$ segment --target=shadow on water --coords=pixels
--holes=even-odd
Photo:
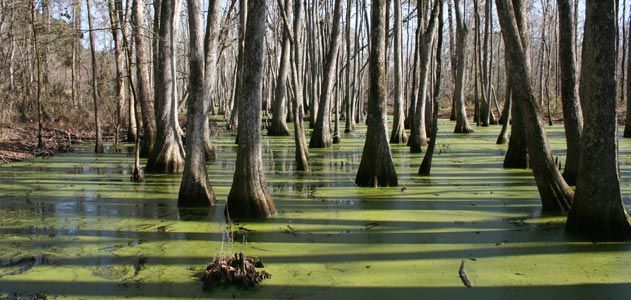
[[[223,210],[233,177],[236,148],[233,136],[222,136],[214,140],[218,159],[207,163],[209,177],[218,200],[216,207],[184,209],[176,207],[180,176],[148,174],[142,184],[129,181],[133,160],[129,145],[110,147],[105,155],[92,155],[89,145],[75,153],[0,166],[0,295],[10,299],[58,296],[74,298],[99,297],[116,299],[122,297],[204,297],[198,277],[213,256],[239,251],[261,257],[273,278],[253,290],[219,289],[210,294],[219,298],[408,299],[561,299],[627,299],[630,292],[631,243],[592,244],[571,239],[563,233],[564,216],[541,215],[538,194],[529,170],[505,170],[501,168],[505,146],[494,145],[497,127],[480,128],[470,136],[450,134],[452,124],[442,119],[432,177],[418,177],[416,173],[423,154],[411,154],[404,145],[391,145],[401,186],[389,188],[358,188],[353,184],[363,148],[363,127],[356,133],[343,135],[342,144],[326,149],[310,149],[311,172],[295,172],[293,137],[264,137],[263,151],[268,187],[280,212],[273,220],[238,223],[228,235]],[[631,191],[631,142],[620,140],[622,191],[627,205]],[[562,126],[554,126],[549,133],[555,154],[564,160]],[[466,289],[457,274],[462,260],[466,261],[466,272],[474,287]]]

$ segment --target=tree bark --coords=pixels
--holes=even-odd
[[[99,107],[100,95],[98,89],[98,76],[95,45],[94,36],[93,25],[90,0],[86,0],[87,11],[89,30],[90,31],[89,36],[91,56],[92,76],[92,89],[94,109],[95,131],[96,131],[95,144],[95,153],[103,153],[104,149],[102,139],[101,126],[99,112]]]
[[[144,0],[133,0],[132,5],[132,29],[135,43],[137,89],[136,97],[141,107],[143,132],[140,155],[142,157],[148,157],[153,150],[156,140],[156,124],[153,94],[151,90],[151,81],[149,67],[150,60],[147,51],[146,41],[143,34],[144,14],[142,10]]]
[[[527,63],[527,56],[522,43],[523,39],[518,28],[516,15],[518,10],[524,13],[523,6],[515,6],[508,0],[496,0],[497,10],[505,43],[506,54],[510,60],[511,72],[512,97],[517,108],[523,118],[523,125],[525,130],[527,145],[531,160],[531,165],[535,179],[541,197],[543,212],[564,212],[569,210],[573,195],[572,191],[563,178],[554,161],[547,139],[542,119],[539,113],[540,108],[533,91],[530,75],[530,69]]]
[[[216,158],[215,150],[210,139],[210,129],[209,114],[214,113],[214,102],[213,97],[217,97],[217,93],[215,92],[216,86],[218,58],[218,52],[217,45],[219,41],[219,30],[221,2],[212,0],[208,2],[208,11],[206,23],[206,30],[204,40],[204,98],[206,110],[203,115],[204,121],[203,134],[205,154],[207,160]]]
[[[206,90],[204,84],[204,48],[201,24],[201,12],[199,0],[187,0],[189,28],[189,46],[190,50],[189,65],[189,90],[187,119],[186,158],[178,196],[178,207],[203,207],[213,205],[215,201],[214,193],[209,183],[205,163],[204,129],[207,112]],[[219,0],[209,0],[214,3]]]
[[[261,155],[261,128],[262,88],[264,65],[264,41],[266,21],[266,0],[248,0],[247,5],[248,9],[244,45],[244,59],[241,63],[243,72],[242,85],[239,91],[239,119],[238,130],[239,140],[235,172],[231,189],[228,198],[225,211],[228,219],[232,221],[244,219],[263,218],[271,217],[277,210],[267,189]]]
[[[402,31],[401,8],[402,10],[401,0],[394,0],[394,80],[394,110],[393,127],[390,138],[390,143],[397,144],[406,144],[408,138],[406,133],[404,124],[405,118],[403,90],[403,80],[404,80],[402,72],[403,65],[402,58]]]
[[[305,134],[304,125],[304,120],[303,95],[301,83],[299,78],[300,52],[300,46],[298,38],[301,32],[301,7],[302,1],[298,0],[294,0],[293,21],[293,46],[291,47],[292,55],[292,59],[291,63],[292,69],[292,87],[294,88],[293,105],[294,106],[293,113],[294,131],[295,151],[296,169],[299,171],[309,171],[309,164],[308,160],[309,156]]]
[[[316,122],[309,144],[309,148],[327,148],[331,146],[332,140],[330,129],[331,101],[334,98],[331,96],[335,73],[335,68],[339,43],[340,27],[342,4],[342,0],[335,0],[335,6],[334,10],[328,51],[326,56],[326,60],[324,66],[323,75],[320,92],[320,97]]]
[[[431,171],[433,155],[435,148],[438,129],[438,119],[440,99],[440,93],[442,66],[443,28],[443,5],[442,0],[439,0],[437,5],[439,6],[439,16],[438,37],[436,51],[436,80],[434,84],[433,99],[433,108],[430,138],[428,146],[420,167],[419,168],[418,174],[422,176],[430,176]]]
[[[475,131],[469,126],[467,116],[464,90],[465,78],[465,72],[467,52],[467,45],[466,43],[469,30],[464,22],[460,9],[460,0],[455,0],[456,32],[456,78],[454,94],[454,100],[453,101],[456,107],[455,111],[456,113],[456,126],[453,133],[471,133]]]
[[[273,106],[272,107],[272,120],[267,132],[269,136],[289,136],[290,134],[286,121],[286,113],[285,111],[287,104],[286,104],[288,84],[288,78],[290,69],[291,43],[287,29],[283,29],[283,33],[281,55],[276,82]],[[286,11],[280,11],[280,13],[289,16],[291,11],[290,0],[285,0],[284,7]]]
[[[173,69],[173,61],[175,53],[174,44],[174,16],[176,9],[177,0],[161,0],[158,51],[158,57],[155,74],[156,120],[156,128],[157,138],[147,163],[146,171],[150,172],[161,173],[181,173],[184,163],[184,156],[181,138],[179,131],[179,126],[176,118],[177,114],[176,99],[174,99],[175,73]]]
[[[586,13],[580,82],[580,97],[584,115],[585,125],[581,141],[582,149],[575,198],[565,228],[570,232],[590,240],[607,241],[626,240],[631,239],[631,227],[628,216],[623,206],[620,189],[616,139],[616,68],[615,17],[613,1],[603,1],[587,0],[586,5]]]
[[[431,67],[430,58],[432,51],[432,45],[434,38],[436,25],[438,17],[439,6],[438,2],[435,2],[432,9],[428,24],[424,31],[421,31],[417,45],[419,48],[419,66],[420,70],[419,77],[417,98],[415,99],[416,103],[414,107],[414,115],[412,122],[410,137],[408,143],[411,153],[421,153],[421,146],[428,144],[427,143],[426,118],[426,106],[429,81],[429,75]],[[423,9],[419,3],[416,10]]]
[[[557,0],[559,20],[559,59],[561,70],[561,91],[562,103],[567,150],[565,166],[563,176],[568,183],[572,185],[576,184],[580,154],[580,142],[583,125],[583,121],[581,109],[578,98],[576,80],[576,68],[575,64],[576,58],[574,43],[572,13],[571,9],[570,0]]]
[[[387,32],[385,25],[387,12],[386,7],[387,0],[372,0],[371,19],[372,34],[370,38],[371,48],[369,58],[369,73],[370,81],[368,101],[367,132],[361,160],[355,183],[359,186],[369,187],[384,186],[398,186],[398,181],[396,171],[393,163],[389,145],[386,126],[387,122],[387,103],[385,70],[386,66],[385,55]]]

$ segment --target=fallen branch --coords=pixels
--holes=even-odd
[[[468,278],[464,268],[465,261],[463,260],[461,260],[461,264],[458,272],[460,278],[463,283],[467,288],[471,288],[472,286]]]

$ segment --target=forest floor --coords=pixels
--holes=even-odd
[[[45,147],[37,147],[37,142],[38,128],[36,123],[26,123],[16,122],[0,124],[0,164],[26,160],[39,156],[44,157],[56,155],[58,153],[65,153],[74,151],[73,145],[81,143],[84,140],[94,138],[94,130],[88,129],[61,121],[43,123],[42,138]]]

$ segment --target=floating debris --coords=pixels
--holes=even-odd
[[[222,286],[225,288],[232,285],[242,288],[250,288],[260,284],[266,279],[270,279],[272,275],[264,271],[258,272],[255,268],[265,268],[260,259],[254,257],[248,258],[242,253],[235,253],[234,255],[215,258],[211,264],[207,268],[202,277],[203,285],[203,290],[208,291],[216,287]]]
[[[465,263],[465,261],[463,260],[461,260],[461,264],[458,271],[460,279],[467,288],[471,288],[472,287],[471,283],[468,278],[464,267]]]

